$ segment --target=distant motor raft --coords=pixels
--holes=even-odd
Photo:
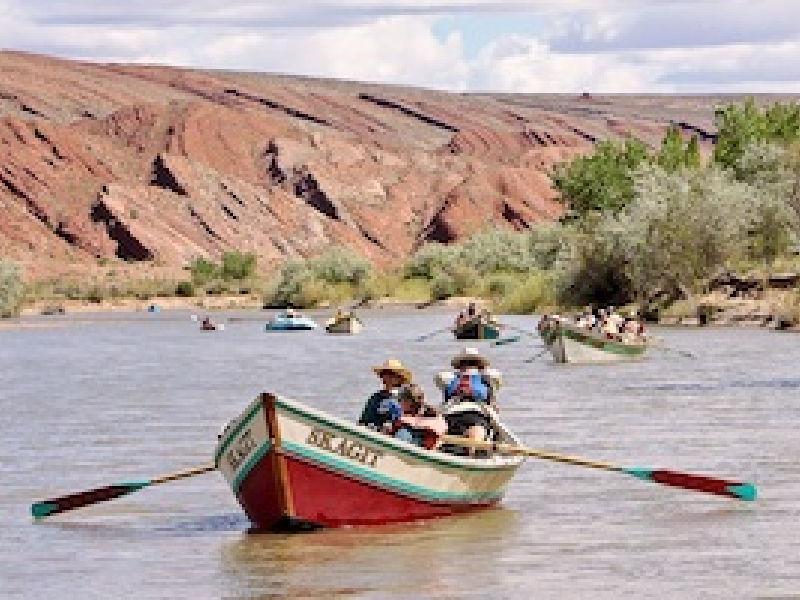
[[[311,319],[302,315],[293,309],[289,308],[273,317],[265,326],[265,331],[303,331],[312,330],[317,328],[317,323]]]

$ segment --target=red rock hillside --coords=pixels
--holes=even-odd
[[[711,142],[714,98],[667,98],[511,95],[461,95],[416,89],[270,75],[195,71],[172,68],[81,63],[16,52],[0,52],[0,254],[23,264],[30,278],[89,272],[99,264],[178,270],[195,256],[217,257],[229,248],[256,252],[265,268],[289,257],[309,256],[332,244],[349,246],[381,265],[397,262],[428,240],[451,242],[489,225],[521,230],[562,213],[546,174],[554,163],[586,151],[599,139],[636,135],[655,145],[671,121]]]

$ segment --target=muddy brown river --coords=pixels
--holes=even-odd
[[[369,367],[391,356],[406,361],[431,397],[436,397],[432,377],[462,345],[444,334],[418,344],[413,338],[449,324],[445,312],[364,312],[365,332],[347,338],[322,333],[264,333],[265,313],[237,313],[223,332],[201,333],[187,312],[27,318],[25,327],[0,329],[0,598],[270,598],[274,597],[445,598],[800,598],[800,335],[735,329],[657,330],[665,345],[697,354],[696,360],[659,350],[642,362],[610,366],[557,366],[542,358],[528,365],[523,360],[539,352],[533,340],[483,348],[506,378],[500,397],[503,420],[531,446],[637,466],[654,466],[751,480],[759,484],[760,500],[749,504],[655,485],[620,475],[534,460],[524,464],[499,509],[410,525],[332,530],[300,535],[248,534],[248,522],[217,473],[147,489],[121,499],[34,523],[28,514],[31,500],[121,480],[142,479],[209,461],[219,428],[259,392],[270,390],[352,419],[378,383]],[[533,330],[535,317],[506,317],[503,321]]]

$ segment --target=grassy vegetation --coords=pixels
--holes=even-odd
[[[219,265],[204,258],[195,259],[187,268],[190,278],[182,280],[165,277],[149,277],[138,279],[130,279],[120,276],[112,269],[103,276],[98,276],[92,279],[78,279],[62,278],[36,281],[25,289],[25,300],[50,302],[54,304],[65,301],[74,301],[98,304],[120,300],[133,299],[145,301],[160,298],[182,297],[187,298],[210,296],[263,295],[265,285],[263,279],[256,274],[256,255],[237,252],[229,252],[224,254]]]
[[[638,140],[598,143],[593,154],[578,158],[555,169],[551,177],[570,213],[561,223],[541,225],[524,232],[485,230],[456,245],[425,244],[403,265],[387,271],[377,271],[367,260],[344,248],[333,247],[310,259],[287,261],[268,282],[257,275],[256,255],[228,251],[218,263],[199,257],[188,266],[189,279],[181,281],[150,279],[121,285],[52,283],[50,289],[39,291],[54,296],[95,302],[117,297],[191,296],[263,293],[267,305],[308,307],[384,299],[421,303],[457,296],[489,298],[498,311],[525,314],[553,306],[628,305],[663,309],[676,302],[670,312],[681,315],[695,310],[698,297],[707,293],[709,280],[724,270],[765,274],[779,270],[798,270],[796,251],[800,243],[800,104],[778,104],[761,109],[751,101],[717,111],[719,138],[712,157],[703,162],[696,136],[686,140],[677,128],[671,128],[655,152]],[[797,302],[787,300],[786,312],[795,314]]]
[[[12,262],[4,259],[0,259],[0,318],[5,318],[15,316],[19,313],[20,307],[23,300],[24,290],[22,279],[22,274],[19,266]]]

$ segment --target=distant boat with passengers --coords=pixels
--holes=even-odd
[[[611,311],[602,310],[596,315],[589,313],[579,315],[575,320],[555,315],[544,315],[537,326],[541,338],[557,363],[587,364],[626,361],[641,359],[648,349],[648,339],[642,323],[635,319],[623,317]]]
[[[339,310],[334,316],[325,323],[325,328],[328,333],[335,334],[359,334],[363,328],[363,322],[351,311],[345,311]]]

